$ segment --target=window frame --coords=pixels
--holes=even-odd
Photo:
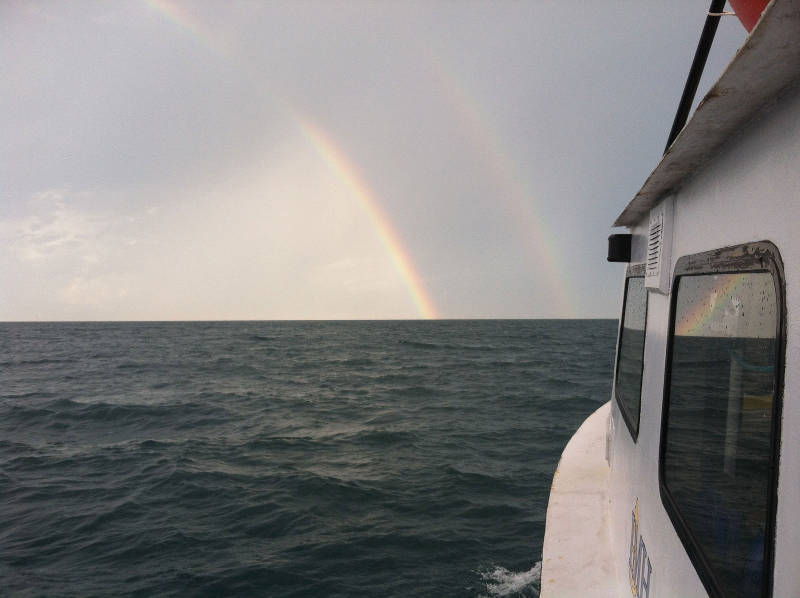
[[[627,405],[619,398],[617,385],[619,373],[622,344],[622,340],[628,296],[628,283],[631,278],[642,278],[644,284],[645,270],[645,263],[628,265],[626,270],[623,301],[617,340],[617,352],[615,360],[614,383],[614,398],[617,405],[634,443],[637,444],[641,418],[642,396],[644,361],[644,355],[647,337],[647,319],[649,303],[649,292],[645,285],[645,295],[644,328],[643,333],[644,337],[641,360],[642,366],[639,375],[639,408],[634,420],[634,414],[630,413]]]
[[[686,276],[767,272],[772,275],[777,306],[775,369],[775,388],[770,435],[770,452],[764,546],[763,576],[761,596],[771,596],[773,588],[774,556],[776,529],[777,494],[780,459],[780,442],[784,384],[786,329],[787,321],[786,312],[784,268],[780,254],[776,246],[770,241],[760,241],[683,256],[677,260],[672,280],[662,406],[658,471],[660,496],[665,509],[695,569],[709,596],[725,598],[714,572],[693,533],[681,514],[677,502],[673,499],[665,480],[665,456],[667,444],[669,407],[674,335],[679,279]]]

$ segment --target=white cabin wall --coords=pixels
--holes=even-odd
[[[776,244],[784,262],[787,316],[786,364],[784,389],[775,568],[773,597],[797,595],[800,584],[800,567],[796,567],[796,555],[800,545],[800,519],[795,512],[800,501],[800,402],[796,397],[800,384],[800,289],[800,135],[800,90],[794,89],[736,137],[676,194],[671,270],[682,256],[753,241],[767,240]],[[649,598],[707,595],[660,500],[658,477],[658,462],[666,346],[669,329],[670,296],[651,292],[648,298],[647,330],[640,430],[635,445],[617,407],[612,408],[613,430],[611,485],[611,506],[612,536],[621,596],[627,595],[631,513],[638,496],[640,507],[640,528],[653,568]],[[632,260],[641,263],[644,259],[647,219],[633,229]]]
[[[639,532],[646,545],[653,570],[650,585],[649,598],[670,598],[679,595],[686,598],[707,596],[703,586],[696,576],[686,575],[693,567],[680,542],[662,505],[659,491],[658,464],[663,387],[669,319],[670,296],[649,291],[639,434],[635,444],[618,408],[612,408],[614,437],[612,449],[615,455],[612,465],[610,484],[610,497],[612,529],[612,545],[615,553],[618,585],[621,589],[620,596],[624,596],[629,583],[628,558],[630,549],[632,512],[638,498],[640,515]],[[644,263],[646,256],[648,222],[632,227],[632,263]]]
[[[645,367],[643,371],[643,384],[639,455],[637,459],[637,475],[640,481],[640,526],[642,537],[647,544],[654,570],[654,576],[651,582],[650,598],[677,596],[705,596],[705,591],[700,581],[684,574],[687,569],[692,570],[691,562],[685,554],[661,502],[658,470],[667,340],[669,327],[670,296],[649,292],[648,300],[647,337],[645,345]],[[676,580],[683,582],[678,588],[675,584]],[[663,548],[656,550],[660,543]],[[670,557],[663,559],[662,554]]]
[[[615,561],[615,568],[620,596],[626,595],[622,591],[629,585],[628,576],[628,554],[630,542],[632,501],[634,482],[631,456],[636,453],[637,447],[633,440],[626,423],[614,399],[616,392],[615,370],[612,370],[611,415],[611,425],[608,432],[612,435],[610,448],[609,503],[610,537]],[[644,263],[646,253],[646,231],[630,229],[632,236],[631,251],[631,265]],[[620,288],[618,336],[619,340],[622,325],[626,278],[623,270]]]
[[[616,391],[615,384],[615,370],[612,370],[611,410],[610,414],[611,422],[608,431],[611,436],[609,455],[609,521],[611,545],[615,558],[615,568],[618,588],[625,588],[627,584],[627,560],[623,561],[621,556],[625,555],[628,545],[628,538],[625,531],[626,509],[631,481],[629,475],[628,456],[636,449],[626,424],[614,399]],[[624,306],[625,278],[623,274],[619,305]],[[618,341],[622,325],[622,306],[619,314],[617,339]],[[632,240],[632,257],[636,251],[636,236]]]
[[[631,252],[631,264],[641,264],[646,261],[648,238],[648,232],[647,223],[642,224],[629,230],[632,235]]]
[[[621,590],[628,586],[628,560],[630,535],[632,500],[634,480],[632,476],[632,462],[629,457],[637,450],[626,424],[614,400],[612,399],[611,417],[613,422],[610,431],[613,435],[611,443],[611,468],[609,476],[609,504],[610,534],[617,578],[617,587],[620,588],[619,596],[624,596]]]
[[[800,89],[796,88],[766,112],[716,157],[711,167],[704,170],[681,191],[675,213],[675,229],[672,267],[679,256],[752,241],[769,240],[777,246],[784,264],[787,321],[786,364],[785,372],[778,499],[774,596],[796,596],[800,585],[800,568],[796,567],[797,551],[800,547],[800,521],[796,510],[800,500],[800,406],[796,393],[800,387],[800,285],[800,211]]]

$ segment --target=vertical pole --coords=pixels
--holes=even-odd
[[[688,117],[716,31],[720,18],[717,14],[723,12],[725,0],[712,0],[691,67],[675,117],[664,152],[666,153],[684,126]],[[718,13],[713,17],[711,13]]]

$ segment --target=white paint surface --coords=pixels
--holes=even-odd
[[[563,452],[553,480],[547,511],[547,525],[542,556],[541,597],[569,598],[586,596],[590,587],[592,596],[616,596],[616,583],[609,531],[608,510],[608,478],[610,469],[605,457],[607,424],[610,413],[610,403],[606,403],[588,418],[572,438]]]

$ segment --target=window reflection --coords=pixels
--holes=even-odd
[[[618,355],[615,389],[616,396],[631,432],[634,437],[638,434],[641,394],[642,377],[647,305],[647,294],[643,277],[629,277],[626,282],[626,296]]]
[[[760,596],[764,578],[763,566],[770,480],[771,436],[776,380],[775,370],[777,343],[778,308],[772,274],[764,272],[683,276],[678,284],[673,335],[666,435],[663,468],[664,482],[683,520],[702,551],[725,596]]]

